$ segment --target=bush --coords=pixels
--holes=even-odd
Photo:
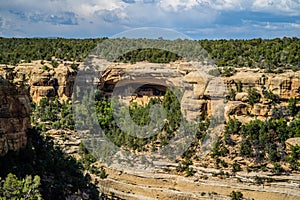
[[[26,176],[24,179],[18,179],[15,174],[9,173],[5,179],[6,180],[1,180],[1,177],[0,180],[0,199],[20,199],[37,200],[41,200],[42,198],[38,188],[39,188],[40,184],[40,177],[36,175],[33,180],[31,175]]]
[[[235,101],[235,99],[236,93],[234,89],[230,88],[229,95],[228,94],[227,99],[231,101]]]
[[[242,123],[238,120],[234,118],[233,120],[231,117],[225,127],[225,134],[229,134],[230,135],[235,134],[239,134]]]
[[[43,65],[41,68],[42,70],[47,71],[49,70],[49,67],[47,65]]]
[[[240,147],[240,155],[243,156],[248,157],[252,157],[253,153],[252,145],[251,144],[249,140],[245,139],[243,139],[243,140]]]
[[[241,192],[237,191],[238,192],[232,191],[230,195],[231,199],[232,200],[242,200],[243,198],[243,194]]]
[[[107,174],[105,169],[102,167],[101,167],[99,176],[100,176],[101,179],[103,179],[107,178],[108,174]]]
[[[271,100],[271,104],[275,104],[280,103],[280,96],[275,94],[271,91],[267,91],[265,92],[264,93],[264,97],[267,99]]]
[[[76,71],[77,69],[78,71],[78,65],[74,63],[73,62],[70,66],[72,69]]]
[[[274,163],[274,166],[271,170],[271,172],[275,175],[279,175],[283,173],[284,171],[285,170],[281,167],[280,163],[276,163],[278,162]]]
[[[297,104],[298,100],[297,102],[296,98],[290,98],[288,102],[288,109],[289,109],[292,116],[296,116],[299,110],[299,109],[296,104]]]
[[[259,102],[261,97],[261,96],[257,91],[255,88],[249,88],[248,91],[249,96],[248,99],[248,103],[253,106],[254,104]]]
[[[194,169],[193,171],[193,168],[188,167],[186,170],[186,176],[192,176],[196,173]]]
[[[214,158],[216,158],[220,156],[226,156],[229,152],[229,151],[226,147],[224,143],[221,143],[220,138],[219,140],[215,142],[212,149],[211,156]]]
[[[242,170],[240,164],[235,160],[232,166],[232,172],[237,172]]]
[[[242,92],[242,85],[241,81],[239,81],[234,85],[236,85],[237,91],[238,92]]]
[[[292,152],[291,153],[292,159],[296,160],[300,159],[300,146],[296,145],[297,146],[291,146],[291,150]]]
[[[51,64],[53,67],[54,68],[58,67],[59,63],[56,61],[52,61]]]
[[[235,72],[234,68],[231,67],[227,68],[226,66],[223,70],[222,75],[222,77],[228,77],[232,76]]]

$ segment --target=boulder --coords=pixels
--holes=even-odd
[[[237,101],[241,101],[244,102],[248,101],[248,96],[250,95],[246,92],[240,92],[242,93],[237,93],[235,97],[236,102]]]
[[[289,152],[291,147],[292,146],[298,146],[296,145],[300,146],[300,137],[296,137],[294,138],[290,138],[285,141],[286,147]]]
[[[261,104],[262,103],[257,103],[255,104],[254,105],[251,111],[251,114],[257,116],[268,116],[269,110],[270,112],[269,105]]]
[[[230,103],[229,101],[225,107],[226,116],[232,115],[236,115],[238,116],[243,115],[247,115],[247,113],[249,109],[249,105],[240,101],[230,101]]]

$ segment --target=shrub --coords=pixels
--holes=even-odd
[[[231,117],[225,127],[225,134],[238,134],[240,130],[242,123],[238,120],[234,118],[233,120]]]
[[[296,116],[299,110],[299,109],[296,104],[297,104],[297,102],[296,98],[290,98],[288,102],[288,109],[289,109],[292,116]]]
[[[272,173],[276,175],[279,175],[283,173],[284,171],[285,170],[281,167],[280,163],[276,163],[278,162],[274,163],[274,166],[271,170]]]
[[[240,164],[235,160],[232,166],[232,172],[237,172],[242,170]]]
[[[40,193],[38,189],[40,185],[40,177],[36,175],[33,179],[31,175],[27,176],[23,179],[18,179],[15,174],[9,173],[5,179],[6,180],[1,180],[1,177],[0,180],[0,199],[24,199],[41,200],[42,198]]]
[[[242,85],[241,81],[238,81],[236,84],[237,92],[242,92]]]
[[[227,67],[223,69],[222,77],[228,77],[232,76],[235,72],[234,68],[231,67],[227,68]]]
[[[101,167],[99,176],[100,176],[101,179],[103,179],[107,178],[108,174],[107,174],[105,169],[102,167]]]
[[[52,61],[51,64],[53,67],[54,68],[58,67],[59,63],[56,61]]]
[[[47,71],[49,70],[49,67],[47,65],[43,65],[41,68],[42,70]]]
[[[297,146],[291,146],[291,152],[292,150],[291,154],[292,158],[293,159],[297,160],[300,159],[300,146],[296,145]]]
[[[232,200],[242,200],[243,199],[243,195],[240,191],[234,192],[236,191],[232,191],[230,195],[231,199]]]
[[[235,90],[231,88],[229,92],[229,94],[227,98],[231,101],[235,101],[235,98],[236,94]]]
[[[275,94],[271,91],[268,91],[264,92],[264,97],[267,99],[271,100],[271,104],[275,104],[280,103],[280,96],[276,94]]]
[[[78,70],[78,65],[74,63],[73,63],[69,66],[74,70]]]
[[[261,96],[257,91],[255,88],[249,88],[248,91],[249,96],[248,99],[248,103],[253,106],[254,104],[259,102],[261,97]]]

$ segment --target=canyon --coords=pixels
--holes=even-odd
[[[186,110],[186,117],[192,120],[204,114],[214,114],[214,101],[219,100],[223,101],[225,121],[233,117],[244,123],[254,119],[266,120],[273,116],[275,107],[281,108],[283,115],[289,116],[287,107],[289,98],[300,98],[300,72],[289,70],[279,74],[269,73],[264,69],[236,68],[232,76],[225,77],[209,75],[209,71],[215,69],[211,66],[197,68],[197,64],[184,61],[177,61],[169,64],[156,64],[143,62],[134,64],[122,63],[113,63],[101,73],[97,84],[104,98],[120,95],[114,92],[114,88],[128,88],[134,82],[133,89],[123,93],[122,98],[126,101],[139,104],[147,103],[151,97],[162,97],[168,87],[182,87],[186,90],[182,98],[182,109]],[[298,199],[300,195],[298,190],[300,185],[299,174],[288,176],[275,177],[269,174],[260,174],[240,172],[228,178],[212,176],[220,171],[209,167],[205,168],[195,162],[194,167],[197,171],[194,177],[184,177],[179,175],[168,174],[168,170],[176,168],[175,164],[169,164],[165,170],[164,165],[159,168],[155,174],[140,174],[132,172],[122,172],[107,168],[108,178],[104,180],[98,179],[102,185],[103,190],[115,193],[124,198],[129,199],[150,198],[148,199],[163,198],[171,199],[178,195],[188,199],[198,199],[210,197],[216,199],[229,199],[228,194],[233,190],[241,190],[248,197],[252,197],[256,199]],[[26,132],[30,127],[30,99],[38,104],[42,98],[53,98],[57,97],[61,100],[68,100],[72,98],[73,87],[76,80],[76,75],[81,72],[72,69],[71,62],[61,62],[55,69],[49,62],[34,61],[30,63],[22,63],[16,66],[0,65],[1,82],[0,89],[0,99],[2,103],[0,107],[0,154],[4,155],[9,150],[18,150],[26,145]],[[72,154],[77,157],[79,139],[71,133],[53,131],[49,132],[68,154]],[[256,175],[275,178],[275,182],[267,185],[256,185],[252,183]],[[253,106],[249,102],[249,88],[255,88],[261,97]],[[281,103],[275,106],[272,104],[271,100],[265,97],[266,91],[279,96]],[[286,141],[287,146],[300,144],[299,138],[292,138]],[[244,181],[242,188],[238,180]],[[62,142],[61,135],[66,135]],[[202,177],[209,176],[209,181]],[[82,63],[78,63],[80,71]],[[202,196],[200,192],[207,192]],[[217,87],[219,91],[213,91]],[[213,194],[216,190],[218,194]],[[210,192],[212,196],[208,196]]]

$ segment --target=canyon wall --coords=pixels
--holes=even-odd
[[[124,81],[122,75],[132,82],[136,82],[139,78],[146,83],[155,83],[154,79],[164,79],[178,86],[180,80],[185,80],[188,85],[188,89],[186,89],[182,103],[182,107],[188,111],[188,117],[193,119],[201,115],[205,112],[212,115],[213,105],[211,101],[212,97],[224,100],[225,113],[228,121],[228,116],[236,117],[243,122],[247,122],[254,118],[264,120],[273,115],[275,108],[283,108],[283,114],[289,115],[287,109],[288,101],[291,97],[299,99],[300,95],[300,71],[296,72],[289,70],[279,74],[269,73],[262,69],[239,68],[235,69],[234,75],[227,77],[215,77],[202,72],[211,70],[212,66],[200,67],[190,62],[179,62],[179,61],[169,64],[157,64],[145,63],[129,64],[117,63],[110,66],[102,76],[102,83],[99,88],[104,91],[105,96],[112,96],[112,89],[120,80]],[[261,97],[259,101],[253,105],[249,105],[249,88],[255,88]],[[265,97],[266,92],[271,92],[280,97],[280,104],[274,106],[271,100]],[[135,94],[128,99],[132,102],[137,102],[142,103],[146,101],[150,98],[140,97]],[[223,81],[221,86],[216,80]],[[216,91],[212,94],[213,90],[222,90]]]
[[[291,97],[299,99],[300,95],[300,72],[286,71],[280,74],[267,73],[263,70],[255,69],[238,68],[232,77],[217,77],[223,84],[219,87],[217,82],[212,84],[215,88],[209,86],[216,78],[210,75],[205,75],[202,72],[211,70],[212,66],[202,67],[200,71],[193,63],[178,61],[170,64],[136,63],[137,64],[113,63],[99,78],[100,81],[99,86],[105,96],[111,96],[115,86],[122,80],[125,87],[127,83],[148,84],[143,90],[135,91],[131,92],[125,99],[131,102],[135,102],[142,103],[148,101],[151,97],[163,95],[167,87],[182,86],[181,79],[187,83],[181,104],[182,109],[185,109],[188,119],[194,119],[204,114],[212,114],[213,107],[211,99],[213,90],[217,88],[221,88],[215,95],[224,102],[224,107],[227,120],[229,116],[233,116],[243,122],[247,122],[253,119],[259,119],[263,120],[273,116],[275,107],[280,107],[282,114],[288,116],[289,114],[287,109],[288,101]],[[52,67],[50,63],[38,61],[34,61],[31,63],[25,63],[13,66],[0,65],[0,75],[1,79],[0,92],[0,154],[4,154],[9,150],[16,150],[26,145],[26,131],[30,126],[30,98],[37,103],[43,98],[49,98],[57,96],[62,100],[71,98],[76,75],[76,71],[71,68],[71,62],[62,62],[56,68]],[[260,101],[252,105],[249,104],[249,98],[248,89],[254,87],[261,96]],[[274,106],[269,98],[265,98],[265,91],[272,92],[280,97],[280,104]]]
[[[162,85],[169,87],[175,86],[183,87],[182,80],[186,81],[184,97],[182,102],[182,107],[188,111],[188,118],[195,118],[205,112],[211,114],[214,106],[211,102],[212,96],[225,100],[225,108],[226,116],[230,115],[235,116],[241,120],[246,122],[254,118],[264,119],[271,116],[274,108],[269,99],[265,98],[265,91],[279,95],[281,101],[280,106],[286,107],[289,98],[293,97],[299,99],[300,95],[300,71],[296,72],[289,70],[279,74],[267,73],[262,69],[236,68],[233,76],[227,77],[214,77],[206,73],[214,67],[210,66],[201,66],[197,63],[178,61],[177,62],[166,64],[158,64],[142,62],[134,64],[122,63],[112,63],[106,70],[99,79],[99,87],[103,92],[104,96],[110,97],[116,85],[121,80],[124,87],[127,83],[144,84],[150,84],[137,94],[133,92],[125,99],[131,102],[135,102],[142,103],[148,101],[150,97],[156,94],[163,94],[166,87],[159,87]],[[44,97],[54,97],[58,95],[59,99],[65,100],[71,97],[76,75],[76,71],[71,68],[71,62],[61,62],[56,68],[52,67],[50,63],[39,61],[34,61],[31,63],[25,63],[14,66],[0,66],[0,75],[7,79],[12,81],[15,85],[25,85],[28,89],[32,100],[37,103]],[[254,87],[261,96],[260,101],[251,106],[248,102],[249,95],[247,90]],[[216,80],[222,80],[222,86],[219,86],[220,83],[212,83]],[[217,89],[221,91],[212,91]]]
[[[8,80],[4,79],[0,75],[0,155],[4,155],[10,150],[17,150],[26,146],[27,142],[27,138],[26,133],[30,125],[30,112],[31,110],[29,97],[26,91],[22,87],[18,87],[12,83]]]
[[[56,96],[63,100],[70,98],[72,94],[72,90],[76,75],[75,71],[70,67],[70,63],[59,64],[56,68],[53,68],[50,63],[41,63],[41,61],[35,61],[31,63],[25,63],[14,66],[0,65],[0,155],[5,155],[10,150],[17,150],[26,146],[27,142],[27,137],[26,133],[30,125],[30,114],[31,110],[30,99],[36,103],[38,103],[43,98],[55,97]]]
[[[12,66],[0,65],[0,75],[7,79],[12,81],[15,85],[25,85],[29,91],[31,97],[34,102],[37,103],[43,98],[49,98],[57,96],[62,100],[66,100],[72,96],[73,87],[76,75],[76,72],[70,67],[72,63],[70,62],[66,62],[60,63],[55,69],[49,62],[41,61],[34,61],[31,63],[23,63],[16,66]]]

